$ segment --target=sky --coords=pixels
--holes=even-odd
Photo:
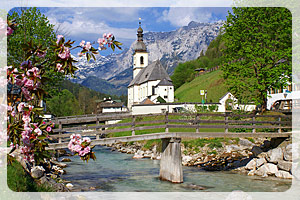
[[[64,35],[69,39],[75,40],[78,43],[83,40],[92,42],[95,41],[105,33],[113,33],[117,41],[123,43],[122,48],[128,48],[136,39],[136,31],[138,27],[139,18],[141,18],[142,27],[144,31],[144,33],[149,31],[156,32],[161,32],[172,31],[187,25],[190,21],[203,22],[213,22],[221,20],[226,20],[226,17],[230,8],[226,7],[105,7],[40,7],[41,12],[47,16],[50,22],[55,25],[58,30],[58,33]],[[102,52],[103,55],[111,53],[111,51]],[[114,52],[119,54],[119,51]]]

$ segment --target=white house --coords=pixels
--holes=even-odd
[[[141,28],[141,24],[139,21],[139,27],[137,31],[137,40],[134,48],[133,61],[133,79],[128,86],[128,108],[131,109],[133,104],[140,104],[144,102],[149,102],[158,103],[162,99],[166,102],[174,102],[174,87],[171,79],[165,69],[162,65],[159,60],[155,61],[148,65],[148,57],[149,57],[146,46],[143,41],[143,29]]]
[[[299,104],[300,97],[300,93],[299,86],[293,82],[291,83],[290,83],[285,87],[281,89],[272,89],[268,92],[267,105],[267,109],[272,110],[283,109],[281,110],[288,109],[292,109],[292,104],[294,104],[295,108],[298,107],[296,108],[300,107],[296,104]],[[295,79],[296,76],[292,77]]]

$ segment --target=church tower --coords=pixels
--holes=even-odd
[[[140,71],[142,69],[148,65],[148,54],[146,46],[143,41],[143,30],[141,27],[141,23],[139,20],[139,27],[137,31],[137,41],[134,47],[133,62],[133,80]]]

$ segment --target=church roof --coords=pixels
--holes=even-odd
[[[157,86],[173,86],[172,81],[170,81],[164,78],[164,79],[159,82]]]
[[[150,81],[161,80],[166,79],[166,80],[171,82],[172,81],[165,69],[162,65],[159,60],[153,62],[152,63],[141,70],[137,75],[130,83],[128,86],[129,87],[135,85],[139,85],[146,82]]]

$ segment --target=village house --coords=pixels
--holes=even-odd
[[[146,46],[143,41],[143,29],[141,28],[141,24],[139,21],[139,27],[137,31],[137,39],[136,43],[134,47],[133,62],[133,79],[128,86],[128,108],[131,109],[132,105],[141,104],[154,104],[164,102],[174,102],[174,87],[171,79],[165,69],[162,65],[159,60],[157,60],[148,65],[148,60],[149,54],[147,50]]]
[[[127,109],[123,102],[120,101],[122,100],[113,100],[110,98],[105,98],[102,100],[96,100],[96,105],[95,114],[105,113],[116,112],[126,112],[127,110]]]

